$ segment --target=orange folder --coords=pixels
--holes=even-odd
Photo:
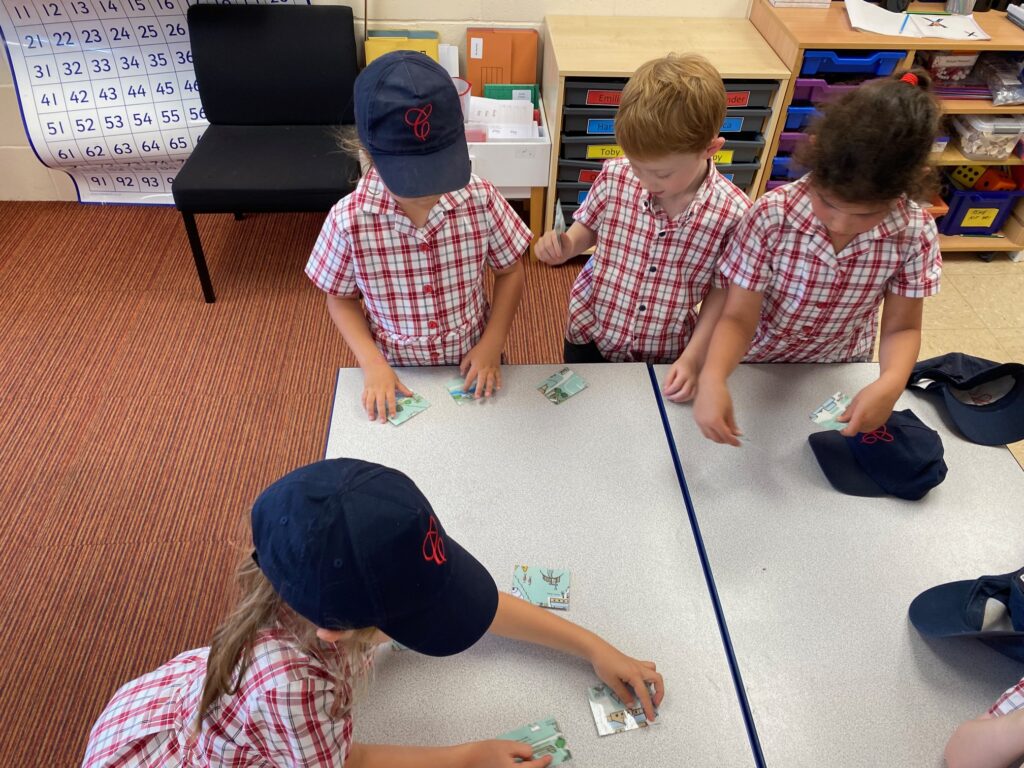
[[[472,85],[472,95],[483,96],[483,85],[490,83],[537,83],[538,44],[539,36],[536,29],[478,28],[468,28],[466,42],[467,79]]]

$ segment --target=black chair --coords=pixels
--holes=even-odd
[[[298,212],[325,211],[355,187],[359,162],[338,148],[337,127],[353,123],[353,84],[358,71],[352,9],[342,6],[198,5],[188,8],[187,17],[198,89],[209,126],[171,185],[175,204],[182,216],[206,302],[216,301],[195,220],[196,213],[234,213],[237,219],[248,212]]]

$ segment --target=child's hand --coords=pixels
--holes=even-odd
[[[696,395],[699,370],[700,366],[694,361],[688,358],[685,351],[671,366],[665,380],[662,392],[672,402],[680,403],[689,401]]]
[[[862,432],[870,432],[876,430],[887,422],[902,390],[895,391],[884,381],[878,380],[860,390],[841,416],[836,417],[836,421],[848,424],[839,434],[850,437]]]
[[[500,367],[501,351],[481,339],[467,354],[460,364],[460,372],[465,378],[463,388],[467,393],[476,381],[475,397],[479,398],[483,396],[490,397],[501,388],[502,383]]]
[[[367,413],[370,420],[378,420],[382,423],[386,422],[387,418],[396,414],[396,390],[405,395],[414,394],[399,379],[392,368],[385,362],[381,362],[370,367],[364,368],[364,388],[362,396],[362,404]]]
[[[731,397],[726,385],[709,386],[705,383],[697,393],[693,409],[694,418],[705,437],[717,443],[726,443],[738,447],[740,443],[738,437],[743,434],[736,424]]]
[[[566,233],[560,233],[553,230],[544,234],[537,242],[535,246],[535,256],[541,261],[550,265],[560,265],[576,255],[572,252],[572,241]]]
[[[467,768],[536,768],[544,768],[549,765],[552,759],[551,755],[546,755],[537,760],[532,760],[532,750],[530,745],[521,742],[506,740],[486,740],[462,745],[464,759],[460,762]]]
[[[624,704],[633,705],[638,696],[648,722],[654,722],[656,716],[654,709],[661,704],[664,694],[663,678],[656,670],[655,662],[641,661],[627,656],[609,644],[603,643],[590,659],[597,676],[610,687]],[[647,683],[653,683],[655,687],[653,700],[648,690]]]

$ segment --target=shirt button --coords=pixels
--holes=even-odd
[[[651,273],[655,273],[657,270],[658,269],[654,266],[651,266],[649,269],[650,274]]]
[[[667,231],[666,230],[662,230],[658,232],[658,237],[661,238],[665,237],[667,235]]]
[[[428,284],[423,287],[423,293],[429,295],[433,293],[433,289],[431,285]]]
[[[432,330],[436,330],[438,326],[438,322],[432,320],[427,322],[427,327]]]
[[[829,307],[829,302],[823,301],[821,301],[816,303],[816,307],[820,309],[825,309]]]
[[[805,333],[809,333],[813,332],[814,328],[812,325],[806,325],[802,327],[802,331]]]
[[[646,310],[646,306],[642,304],[640,305],[639,305],[638,309],[640,312],[644,312]]]

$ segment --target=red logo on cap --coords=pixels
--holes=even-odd
[[[429,529],[424,539],[422,547],[422,553],[425,560],[441,565],[446,562],[446,558],[444,550],[444,543],[439,532],[436,518],[431,515]]]
[[[894,438],[887,430],[884,424],[881,427],[871,432],[863,434],[860,441],[863,444],[871,445],[880,441],[888,443],[894,442]]]
[[[411,127],[416,138],[421,141],[425,141],[430,131],[430,126],[429,119],[432,113],[432,104],[428,103],[424,107],[420,108],[415,107],[407,110],[404,119],[406,124]]]

